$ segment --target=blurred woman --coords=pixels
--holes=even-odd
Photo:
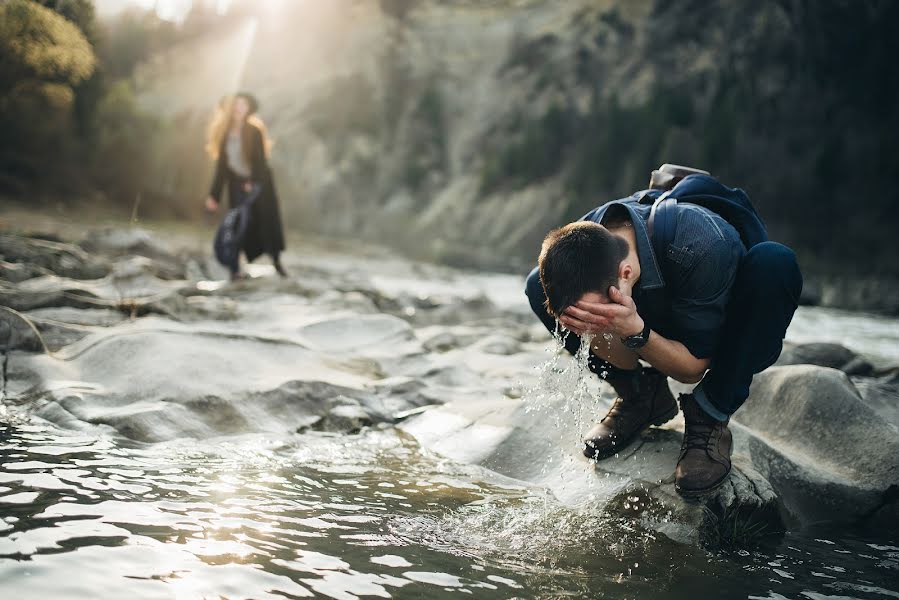
[[[250,217],[242,244],[242,249],[249,263],[262,254],[269,254],[279,275],[287,277],[280,260],[280,254],[285,247],[277,196],[268,162],[271,143],[262,120],[257,116],[258,102],[251,94],[242,92],[222,99],[208,129],[206,150],[216,162],[215,173],[206,203],[207,211],[217,211],[223,190],[227,185],[230,208],[238,207],[258,185],[258,193],[252,201]],[[232,280],[241,277],[238,262],[232,268]]]

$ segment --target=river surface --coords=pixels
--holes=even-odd
[[[259,434],[143,445],[106,436],[75,434],[13,418],[0,428],[0,594],[4,598],[255,598],[314,597],[335,598],[619,598],[886,599],[899,597],[899,542],[870,532],[801,531],[773,537],[752,550],[709,551],[677,544],[641,528],[625,516],[602,516],[601,510],[564,508],[542,493],[474,467],[457,464],[424,451],[402,431],[383,426],[350,436],[319,432],[276,436]],[[856,315],[803,309],[795,328],[801,333],[828,326],[836,341],[842,324],[870,324],[864,331],[896,335],[896,322],[874,324]],[[891,344],[883,344],[885,359],[890,358]]]
[[[63,429],[0,404],[0,599],[137,598],[614,598],[899,599],[899,541],[871,531],[802,530],[769,537],[752,549],[712,551],[677,543],[639,526],[637,519],[592,506],[564,507],[543,490],[424,451],[411,436],[392,426],[373,426],[354,434],[326,432],[284,433],[293,427],[218,437],[183,436],[155,443],[143,443],[82,422],[79,430]],[[205,368],[203,353],[187,354],[170,340],[192,339],[190,347],[226,353],[239,335],[281,335],[278,352],[295,351],[285,338],[329,297],[267,296],[249,290],[241,322],[225,322],[230,337],[204,342],[217,322],[195,324],[207,337],[185,338],[173,323],[149,320],[118,326],[134,334],[166,335],[159,354],[141,358],[149,342],[128,346],[126,336],[86,345],[63,361],[12,355],[10,377],[25,367],[85,380],[65,385],[106,385],[109,393],[95,396],[82,414],[103,413],[105,423],[143,423],[136,391],[155,382],[164,387],[163,375],[129,372],[130,364],[167,373],[168,361],[190,363],[194,379],[174,383],[197,394],[224,376],[218,363]],[[479,304],[466,303],[455,317],[418,316],[413,308],[402,309],[420,338],[437,340],[433,333],[475,338],[516,326],[536,352],[519,358],[495,339],[496,347],[413,354],[392,363],[380,354],[373,355],[400,375],[433,379],[450,391],[466,384],[476,397],[501,395],[515,377],[539,367],[529,357],[542,355],[552,342],[532,339],[526,331],[533,325],[518,276],[410,273],[372,275],[382,258],[361,267],[383,294],[404,293],[414,299],[485,295],[507,318],[482,317],[480,329],[464,329]],[[805,307],[798,312],[788,340],[841,342],[883,365],[899,364],[899,320]],[[328,266],[323,258],[310,256],[304,281]],[[249,359],[262,349],[245,341],[232,352]],[[345,263],[360,260],[337,258],[333,270],[358,278]],[[363,301],[351,290],[330,300],[334,304]],[[11,379],[11,394],[28,391]],[[178,408],[177,399],[166,396],[167,406]],[[356,361],[353,368],[368,369],[368,362]],[[283,378],[281,371],[258,371]],[[116,398],[126,388],[134,396]],[[336,286],[324,278],[323,290]]]

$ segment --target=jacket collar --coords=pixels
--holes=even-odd
[[[637,247],[637,253],[640,263],[641,275],[636,289],[647,291],[665,287],[665,283],[648,231],[647,223],[652,204],[640,204],[639,200],[645,195],[659,195],[655,189],[635,193],[631,197],[606,203],[587,218],[599,224],[609,206],[619,204],[623,206],[628,212],[634,227]]]

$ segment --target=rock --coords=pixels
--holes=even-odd
[[[775,364],[784,365],[807,364],[838,369],[852,375],[866,375],[872,373],[875,367],[855,352],[841,345],[832,343],[808,343],[806,344],[786,346]]]
[[[484,338],[476,344],[476,348],[483,352],[490,354],[503,355],[509,355],[517,353],[521,350],[521,343],[513,337],[506,335],[494,334]]]
[[[50,351],[55,351],[75,342],[94,332],[96,328],[113,326],[123,322],[127,319],[120,311],[108,309],[88,308],[81,309],[69,307],[51,307],[32,310],[24,314],[32,323],[39,333],[43,342]],[[40,345],[21,349],[26,350],[39,351],[44,348]]]
[[[51,274],[49,270],[37,266],[32,264],[7,262],[0,260],[0,279],[14,283],[19,283],[28,279],[35,277]]]
[[[754,467],[771,482],[794,521],[805,523],[820,521],[855,523],[864,520],[882,508],[890,489],[899,484],[899,424],[895,411],[865,400],[845,374],[838,370],[813,366],[797,365],[771,368],[756,376],[747,403],[735,414],[733,428],[736,447],[749,456]]]
[[[117,257],[127,257],[128,261],[141,263],[159,277],[165,279],[183,279],[187,276],[189,257],[182,258],[149,231],[140,228],[133,227],[129,228],[108,228],[90,231],[79,244],[83,248],[89,252]],[[139,261],[140,257],[148,260]]]
[[[365,348],[373,348],[389,351],[393,345],[414,340],[414,335],[408,323],[401,319],[388,315],[378,314],[341,317],[319,321],[302,327],[299,333],[301,337],[310,347],[327,352],[355,352]]]
[[[45,348],[39,331],[34,322],[25,315],[0,306],[0,352],[4,353],[9,350],[41,351]]]
[[[430,352],[446,352],[461,345],[460,339],[459,341],[458,337],[447,331],[441,331],[426,339],[423,343],[423,347]]]
[[[352,433],[357,432],[364,427],[370,426],[373,422],[371,416],[366,412],[362,406],[357,403],[343,403],[336,406],[329,411],[325,417],[323,429],[331,431],[346,432]],[[346,402],[346,398],[341,400]]]
[[[873,374],[874,370],[874,366],[861,356],[856,356],[846,363],[839,369],[850,376],[868,376]]]
[[[505,399],[453,402],[425,413],[401,425],[425,447],[461,461],[479,464],[502,474],[550,489],[562,503],[578,504],[589,498],[603,498],[610,505],[639,491],[654,508],[642,516],[646,523],[676,540],[693,542],[718,540],[725,524],[739,530],[740,521],[751,518],[769,531],[782,530],[784,522],[798,526],[820,521],[858,523],[890,514],[891,492],[899,482],[899,408],[886,398],[892,388],[873,388],[865,400],[843,372],[828,368],[798,365],[771,368],[756,377],[751,397],[731,422],[735,442],[733,474],[726,484],[697,504],[683,501],[673,490],[672,482],[681,436],[677,420],[663,428],[650,429],[618,456],[597,463],[594,471],[580,455],[579,435],[609,401],[605,391],[601,407],[551,405],[535,408],[530,403]]]
[[[107,228],[91,230],[81,241],[79,245],[86,250],[92,252],[101,252],[116,255],[135,255],[158,259],[173,259],[174,255],[164,243],[158,239],[150,232],[144,229],[136,227],[123,228],[119,227],[109,227]]]
[[[866,377],[855,377],[851,379],[865,404],[877,413],[888,423],[899,423],[899,381],[893,381],[889,379],[877,379]]]
[[[16,267],[0,269],[0,278],[17,283],[33,277],[50,274],[77,279],[97,279],[105,276],[109,271],[109,266],[103,259],[89,254],[77,246],[60,242],[8,233],[2,233],[0,237],[0,258],[6,263],[14,263]]]
[[[537,408],[522,401],[503,399],[481,399],[480,401],[454,402],[430,410],[402,424],[401,428],[412,435],[426,448],[463,462],[478,464],[509,477],[547,488],[564,504],[577,505],[599,501],[609,512],[619,515],[628,513],[634,503],[641,504],[640,517],[645,525],[679,542],[696,543],[720,538],[719,527],[731,514],[761,513],[774,524],[780,524],[776,495],[763,476],[748,462],[740,461],[728,483],[713,494],[697,502],[688,502],[678,496],[673,488],[673,476],[682,434],[674,429],[650,429],[635,443],[618,456],[594,464],[581,455],[580,433],[603,408],[594,406],[564,406],[558,403]],[[608,407],[611,398],[606,389],[602,405]]]

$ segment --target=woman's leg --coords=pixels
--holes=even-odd
[[[280,257],[280,251],[271,253],[272,258],[272,262],[274,266],[276,271],[282,278],[286,278],[288,275],[281,262]]]

